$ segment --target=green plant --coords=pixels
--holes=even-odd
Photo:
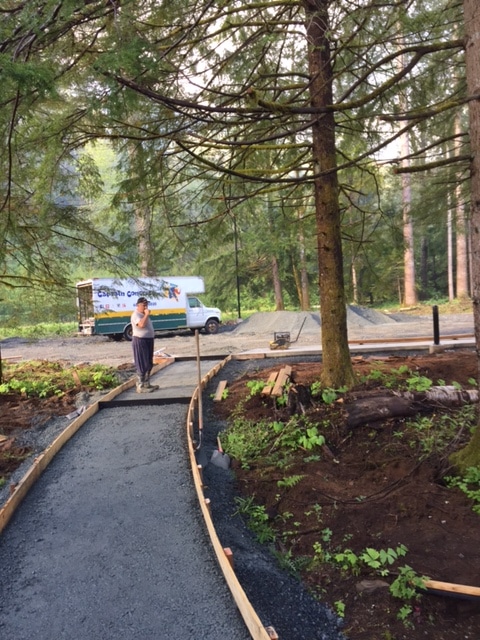
[[[320,381],[314,381],[310,386],[310,390],[313,397],[321,396],[322,401],[326,404],[331,404],[335,402],[338,398],[339,393],[344,393],[346,390],[346,386],[338,389],[328,388],[323,388]]]
[[[56,395],[61,397],[66,391],[76,388],[79,384],[88,389],[101,389],[113,387],[118,384],[118,378],[115,371],[110,367],[102,365],[84,365],[73,368],[65,368],[59,362],[36,361],[25,361],[5,367],[4,376],[4,381],[0,386],[0,393],[18,393],[30,397],[34,396],[44,398]]]
[[[336,613],[340,618],[344,618],[345,616],[345,609],[346,607],[344,602],[339,600],[334,603],[334,605]]]
[[[275,401],[278,406],[286,406],[288,401],[288,394],[290,387],[291,389],[291,385],[292,384],[288,383],[284,386],[283,394],[277,397],[276,397]]]
[[[322,522],[323,507],[317,503],[313,504],[315,505],[312,505],[311,509],[305,512],[305,516],[309,517],[313,515],[314,515],[316,519],[319,523]]]
[[[419,576],[408,564],[399,568],[398,575],[389,588],[391,594],[395,597],[405,601],[420,598],[419,590],[426,590],[425,583],[429,578],[425,576]]]
[[[332,557],[331,552],[320,542],[316,540],[313,544],[313,550],[314,552],[312,562],[313,566],[330,562]]]
[[[310,386],[310,391],[313,397],[314,396],[320,395],[322,388],[321,382],[319,381],[314,381]]]
[[[0,340],[13,337],[31,339],[46,338],[54,336],[63,336],[67,337],[74,336],[78,330],[78,322],[61,323],[43,322],[33,325],[20,325],[16,324],[10,328],[4,325],[0,328]]]
[[[233,422],[224,432],[222,437],[222,441],[224,449],[229,455],[239,461],[243,468],[248,468],[252,463],[261,458],[263,449],[268,445],[272,428],[268,421],[257,421],[257,422],[246,420],[241,416],[235,415]]]
[[[275,533],[271,526],[268,523],[270,517],[266,514],[264,506],[255,504],[253,495],[247,498],[237,497],[235,501],[238,507],[236,514],[238,513],[246,517],[247,525],[253,532],[261,543],[273,542],[275,539]]]
[[[446,476],[444,480],[448,486],[452,488],[454,487],[458,488],[470,499],[474,502],[473,511],[480,514],[480,468],[476,467],[468,467],[463,477],[455,476]]]
[[[280,488],[290,488],[294,486],[300,482],[303,479],[304,475],[293,475],[277,481],[277,486]]]
[[[359,575],[360,571],[360,560],[357,554],[355,554],[352,550],[347,548],[341,552],[337,553],[333,556],[333,559],[340,568],[342,572],[350,572],[354,575]]]
[[[397,613],[397,618],[403,622],[405,627],[408,628],[412,628],[413,626],[412,622],[409,619],[411,615],[413,612],[413,607],[410,605],[403,605],[399,610],[398,615]]]
[[[265,465],[274,464],[280,467],[287,467],[292,453],[300,449],[311,451],[325,442],[323,435],[319,434],[316,426],[312,425],[306,416],[292,416],[287,422],[262,420],[256,422],[244,420],[240,409],[234,413],[233,420],[225,431],[223,437],[225,451],[234,458],[238,460],[244,468],[249,468],[252,463],[261,463]]]
[[[407,437],[408,432],[409,443],[412,448],[418,447],[419,453],[419,458],[424,459],[433,453],[441,453],[446,450],[449,445],[454,439],[458,437],[459,425],[475,424],[475,407],[472,405],[465,405],[458,408],[453,412],[447,413],[443,412],[434,414],[430,416],[419,416],[405,423],[407,429],[402,433],[403,437]]]
[[[359,559],[368,567],[377,571],[380,575],[385,576],[389,574],[389,571],[387,567],[393,565],[399,557],[405,556],[407,552],[405,545],[401,544],[396,549],[388,548],[387,550],[383,550],[378,551],[372,548],[367,548],[360,554]]]
[[[251,380],[246,383],[246,385],[250,392],[250,397],[260,394],[263,390],[268,384],[260,380]]]
[[[413,373],[413,375],[409,378],[406,381],[407,390],[412,391],[422,392],[426,391],[432,387],[433,383],[428,377],[422,376],[417,373]]]
[[[317,432],[319,431],[315,425],[311,427],[307,428],[305,433],[301,435],[298,441],[300,446],[305,449],[310,450],[317,446],[322,446],[325,442],[325,437]]]

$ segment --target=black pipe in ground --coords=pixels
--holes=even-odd
[[[439,319],[438,305],[434,305],[432,308],[433,314],[433,326],[434,344],[439,346],[440,342]]]

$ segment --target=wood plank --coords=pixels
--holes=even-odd
[[[289,379],[291,375],[291,370],[292,372],[291,366],[287,365],[281,369],[276,381],[275,385],[271,393],[272,396],[278,397],[282,395],[284,390],[284,386]]]
[[[438,591],[445,592],[445,595],[452,595],[470,597],[476,597],[480,598],[480,587],[451,583],[433,580],[427,580],[423,583],[427,589]]]
[[[266,396],[270,395],[275,384],[277,377],[279,374],[279,372],[271,372],[268,379],[266,384],[261,393],[261,395],[266,395]]]
[[[218,385],[215,394],[212,401],[216,402],[221,401],[223,398],[223,393],[227,386],[228,382],[227,380],[221,380]]]

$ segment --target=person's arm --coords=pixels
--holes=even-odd
[[[143,313],[143,317],[140,317],[141,314],[137,312],[137,316],[138,320],[137,319],[136,325],[140,328],[144,328],[148,320],[148,319],[150,311],[147,307],[147,309],[145,309]]]

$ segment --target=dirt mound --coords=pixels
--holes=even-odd
[[[321,325],[321,320],[319,312],[274,311],[276,312],[259,312],[254,314],[240,324],[234,332],[239,335],[247,335],[268,334],[272,335],[276,332],[290,332],[293,341],[301,329],[301,336],[312,335],[318,336]],[[347,309],[347,323],[349,327],[358,328],[369,326],[387,324],[395,324],[398,320],[375,310],[357,306],[349,305]]]

